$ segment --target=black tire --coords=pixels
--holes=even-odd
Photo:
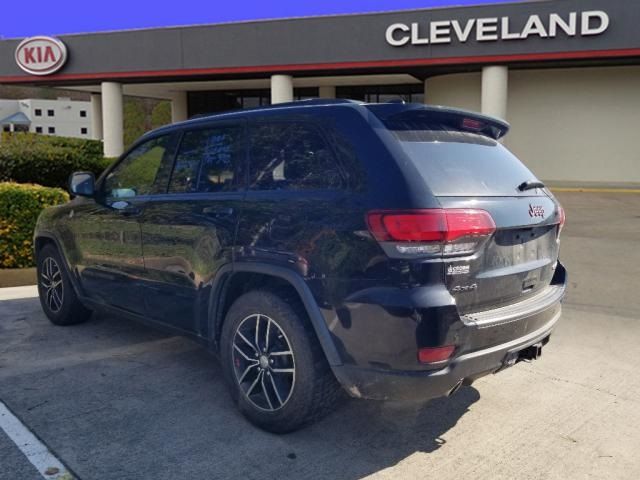
[[[41,305],[44,312],[51,322],[56,325],[64,326],[78,324],[84,322],[90,318],[92,312],[83,305],[78,298],[64,266],[63,261],[56,247],[51,244],[47,244],[40,251],[37,259],[38,291]]]
[[[224,322],[221,339],[221,359],[224,372],[233,399],[241,413],[259,428],[275,433],[284,433],[296,430],[319,419],[334,408],[341,395],[342,391],[331,370],[304,311],[297,298],[264,290],[254,290],[240,296],[229,309]],[[246,333],[256,324],[255,315],[260,315],[258,322],[262,327],[260,338],[251,338],[252,347],[242,340],[237,332]],[[264,350],[267,335],[266,330],[270,331],[271,345],[267,352],[260,356],[257,366],[251,367],[247,357],[257,356],[255,345],[258,341],[258,350]],[[245,393],[255,381],[261,370],[265,384],[259,383],[263,393],[250,391],[251,398]],[[285,344],[290,346],[291,355],[269,355],[285,348]],[[250,369],[242,386],[239,380],[246,369]],[[266,368],[262,365],[263,355],[271,364]],[[233,341],[236,340],[244,355],[238,353]],[[291,373],[281,373],[291,369],[295,370]],[[290,385],[289,395],[283,399]]]

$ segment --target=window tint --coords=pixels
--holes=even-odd
[[[104,188],[104,195],[119,198],[134,197],[140,195],[146,195],[152,193],[152,188],[164,159],[166,164],[173,154],[172,137],[167,135],[150,140],[138,146],[125,157],[108,175],[105,181]]]
[[[522,182],[537,179],[513,154],[497,142],[486,137],[466,132],[424,131],[396,132],[404,151],[414,163],[423,178],[435,195],[444,196],[474,195],[481,196],[514,196],[518,194],[517,187]],[[526,196],[533,192],[525,192]]]
[[[303,190],[340,188],[342,181],[341,173],[332,152],[318,129],[312,124],[294,122],[267,123],[254,126],[251,130],[251,149],[250,188],[257,190]]]
[[[222,126],[220,127],[186,132],[183,137],[176,160],[169,188],[169,193],[230,191],[237,189],[245,157],[242,142],[243,126]]]
[[[510,152],[498,142],[477,132],[494,133],[494,126],[473,118],[469,119],[459,113],[436,112],[425,110],[410,110],[387,118],[384,123],[393,133],[406,154],[413,163],[425,182],[436,196],[502,196],[531,195],[533,191],[525,192],[518,192],[517,188],[523,181],[536,180],[534,175]]]

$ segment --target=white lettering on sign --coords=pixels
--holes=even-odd
[[[15,53],[15,59],[19,67],[24,71],[33,75],[49,75],[59,70],[65,64],[67,57],[67,53],[66,46],[59,40],[51,37],[39,36],[25,39],[17,47]]]
[[[423,23],[415,22],[409,24],[401,23],[394,23],[387,28],[385,37],[388,44],[397,47],[408,45],[449,44],[454,42],[465,43],[472,37],[479,42],[518,40],[525,40],[531,37],[548,38],[555,38],[561,33],[568,37],[585,36],[593,36],[602,34],[610,27],[610,17],[605,11],[586,11],[582,12],[571,12],[564,16],[555,13],[545,16],[534,14],[529,16],[525,23],[517,28],[508,16],[499,18],[495,17],[470,19],[462,22],[458,20],[440,20]]]

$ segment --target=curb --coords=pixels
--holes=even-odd
[[[36,267],[31,268],[17,269],[0,269],[0,288],[35,285],[37,278]]]

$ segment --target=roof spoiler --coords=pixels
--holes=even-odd
[[[440,106],[417,104],[388,103],[384,104],[369,104],[365,106],[389,127],[394,130],[411,130],[413,125],[437,124],[457,130],[476,133],[497,140],[505,136],[511,127],[508,123],[498,118],[466,110]]]

